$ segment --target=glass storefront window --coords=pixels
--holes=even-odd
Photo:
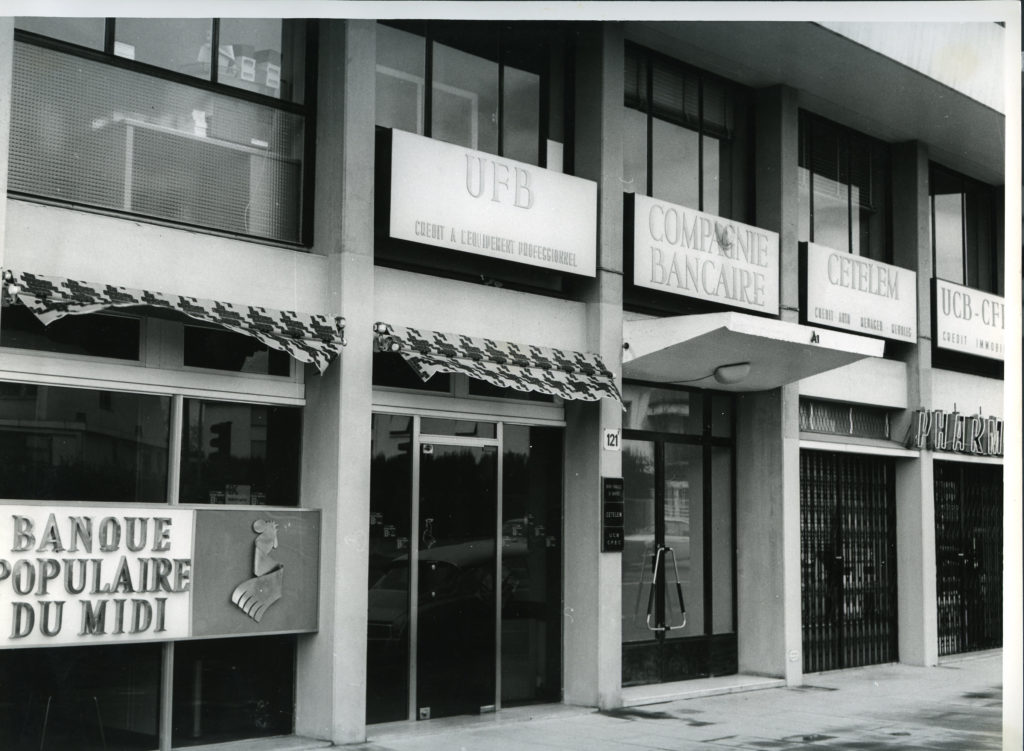
[[[562,433],[560,429],[506,424],[503,430],[502,572],[501,601],[501,696],[503,705],[540,701],[559,701],[561,685],[561,531]]]
[[[625,384],[623,391],[623,398],[626,405],[626,412],[623,422],[623,430],[641,430],[689,435],[700,435],[703,429],[703,396],[702,392],[665,389],[643,386],[635,384]]]
[[[172,742],[174,746],[191,746],[239,739],[290,734],[293,730],[295,653],[295,636],[270,636],[182,642],[175,645],[172,721]]]
[[[291,358],[287,353],[271,348],[252,337],[218,328],[209,328],[185,325],[184,330],[184,343],[183,362],[185,366],[209,368],[235,372],[280,376],[289,376],[291,371]]]
[[[104,313],[66,316],[46,326],[26,307],[19,305],[4,308],[0,321],[0,346],[41,351],[131,360],[139,360],[141,334],[141,319],[131,316]]]
[[[157,748],[162,648],[160,644],[125,644],[127,645],[0,650],[0,748],[11,751],[43,749],[107,749],[111,751],[150,751]]]
[[[36,500],[66,500],[132,502],[166,502],[170,419],[170,398],[161,396],[12,383],[0,383],[0,455],[4,460],[4,471],[0,472],[0,498]]]
[[[712,480],[711,484],[712,528],[711,532],[712,550],[712,621],[714,633],[728,633],[734,631],[734,539],[732,505],[733,491],[733,453],[731,448],[717,446],[712,448],[711,457]]]
[[[377,24],[376,99],[376,124],[382,127],[393,128],[419,134],[423,133],[423,113],[425,106],[424,82],[425,78],[425,41],[423,37],[382,24]]]
[[[221,53],[218,74],[218,83],[301,104],[305,95],[305,70],[303,53],[305,49],[305,22],[297,20],[261,19],[221,19],[219,30],[219,38]]]
[[[297,506],[298,501],[301,425],[301,409],[293,407],[259,405],[186,399],[184,409],[184,428],[181,469],[181,502],[193,503]]]
[[[491,153],[496,153],[498,144],[498,65],[442,44],[435,44],[433,53],[432,114],[432,137],[448,142]]]

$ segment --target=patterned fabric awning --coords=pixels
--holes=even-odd
[[[378,322],[374,327],[379,351],[398,353],[425,381],[437,372],[461,373],[497,386],[558,396],[565,399],[595,401],[603,397],[623,401],[613,376],[598,355],[439,332],[404,327]]]
[[[344,345],[344,318],[305,314],[253,306],[247,306],[151,291],[8,270],[3,270],[3,302],[16,300],[28,307],[45,326],[64,316],[98,312],[109,308],[146,306],[179,313],[200,321],[215,324],[231,331],[253,337],[269,347],[283,351],[301,362],[313,364],[322,373]]]

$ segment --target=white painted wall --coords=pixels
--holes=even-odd
[[[867,358],[843,367],[801,380],[799,384],[799,392],[801,396],[900,409],[907,409],[907,368],[905,362],[875,358]]]
[[[215,300],[309,313],[335,314],[328,301],[326,257],[305,252],[148,223],[10,199],[7,203],[5,266],[17,270]]]
[[[956,409],[965,414],[976,414],[980,407],[982,415],[1004,417],[1003,387],[1004,382],[1000,380],[946,370],[934,369],[931,373],[932,386],[931,390],[932,400],[930,404],[920,406],[931,409],[953,410],[955,405]]]
[[[587,351],[586,307],[584,303],[549,298],[487,286],[380,267],[375,272],[374,319],[392,324],[542,346]]]

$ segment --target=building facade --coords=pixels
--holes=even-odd
[[[0,18],[0,266],[4,274],[0,345],[0,747],[167,749],[280,734],[359,743],[380,725],[548,702],[614,708],[717,676],[765,676],[795,687],[815,672],[891,661],[934,667],[941,656],[1002,646],[1003,391],[1004,301],[1002,26],[992,23],[917,25],[911,36],[881,25],[743,22],[461,22],[426,20]],[[940,65],[951,48],[972,50],[986,76]]]

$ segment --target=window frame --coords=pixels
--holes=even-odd
[[[417,87],[417,116],[419,120],[417,134],[433,139],[433,92],[435,87],[447,89],[452,93],[460,93],[449,85],[436,82],[434,75],[435,44],[441,44],[463,53],[495,63],[497,67],[497,147],[496,156],[507,158],[505,154],[505,68],[515,66],[506,61],[507,48],[513,41],[506,39],[505,23],[490,24],[498,38],[497,49],[493,55],[485,56],[471,45],[460,44],[459,35],[451,29],[451,22],[379,20],[378,24],[421,37],[424,41],[424,77],[375,64],[375,73],[389,75]],[[539,75],[537,166],[541,168],[561,170],[562,165],[549,166],[547,162],[550,131],[550,106],[552,67],[550,63],[551,44],[545,39],[546,56],[536,70],[525,71]],[[476,144],[469,148],[481,151]],[[464,92],[472,97],[472,92]]]
[[[241,233],[113,208],[86,204],[73,200],[20,192],[8,186],[8,196],[23,198],[37,202],[66,206],[95,213],[110,214],[161,225],[185,227],[213,235],[235,238],[288,248],[308,250],[313,245],[316,123],[317,99],[318,21],[311,19],[302,19],[306,26],[305,45],[304,95],[302,104],[217,82],[219,66],[211,64],[211,78],[205,79],[155,65],[118,56],[114,52],[116,18],[106,16],[103,49],[99,50],[18,28],[14,28],[14,41],[121,69],[133,74],[149,77],[266,107],[300,117],[303,123],[302,167],[300,205],[298,218],[299,238],[294,241]],[[217,49],[221,17],[211,18],[211,49]]]
[[[1001,219],[1000,212],[1003,202],[999,187],[977,180],[934,161],[929,161],[928,179],[929,185],[928,193],[930,246],[933,277],[992,294],[1003,295],[1005,283],[1005,260],[1001,247],[1004,243],[1001,233]],[[935,198],[937,194],[931,192],[936,173],[947,179],[955,180],[960,186],[960,268],[962,276],[959,280],[947,279],[939,275],[938,268]],[[992,244],[988,247],[989,279],[982,281],[970,278],[970,271],[978,264],[970,262],[970,253],[968,207],[969,209],[968,193],[986,193],[991,208],[989,216]]]
[[[846,248],[832,248],[838,251],[860,256],[859,246],[854,243],[855,227],[859,227],[859,218],[854,209],[852,171],[850,167],[863,153],[854,154],[855,149],[866,146],[873,150],[878,149],[883,158],[884,202],[877,210],[882,214],[884,227],[878,249],[882,257],[862,256],[868,259],[890,264],[893,260],[892,179],[892,160],[889,144],[859,131],[823,117],[807,110],[800,109],[798,121],[798,170],[806,170],[808,175],[807,189],[808,193],[808,242],[814,243],[815,227],[814,177],[816,173],[809,165],[813,148],[812,128],[828,128],[836,139],[839,153],[836,160],[837,168],[845,167],[847,176],[845,195],[847,232]],[[869,179],[874,166],[870,165]],[[806,158],[808,166],[803,166]],[[842,184],[837,178],[836,183]]]
[[[709,127],[705,115],[705,85],[712,82],[722,88],[725,97],[741,110],[747,110],[749,95],[745,87],[730,80],[646,47],[636,42],[626,40],[624,57],[636,56],[638,73],[643,87],[643,95],[636,101],[631,101],[624,84],[623,89],[623,107],[643,113],[646,121],[646,183],[643,187],[644,194],[653,198],[655,160],[652,147],[655,118],[697,134],[698,158],[698,206],[687,207],[705,212],[705,188],[708,177],[705,173],[705,138],[711,137],[721,141],[739,144],[740,140],[735,132],[727,137],[716,129]],[[654,104],[654,69],[656,65],[671,69],[679,75],[695,78],[697,83],[697,105],[696,128],[685,116],[674,118]],[[720,165],[718,174],[714,176],[717,181],[728,180],[729,205],[724,211],[720,208],[718,216],[739,221],[747,219],[741,203],[753,204],[749,199],[754,190],[754,175],[749,163],[755,153],[752,145],[740,147],[739,157],[748,165],[740,167],[748,179],[741,181],[734,180],[735,167],[727,172],[723,172]],[[733,117],[746,119],[749,114],[745,111]],[[741,195],[748,196],[744,201],[737,202],[736,198]],[[744,150],[747,154],[747,159],[742,159]]]

